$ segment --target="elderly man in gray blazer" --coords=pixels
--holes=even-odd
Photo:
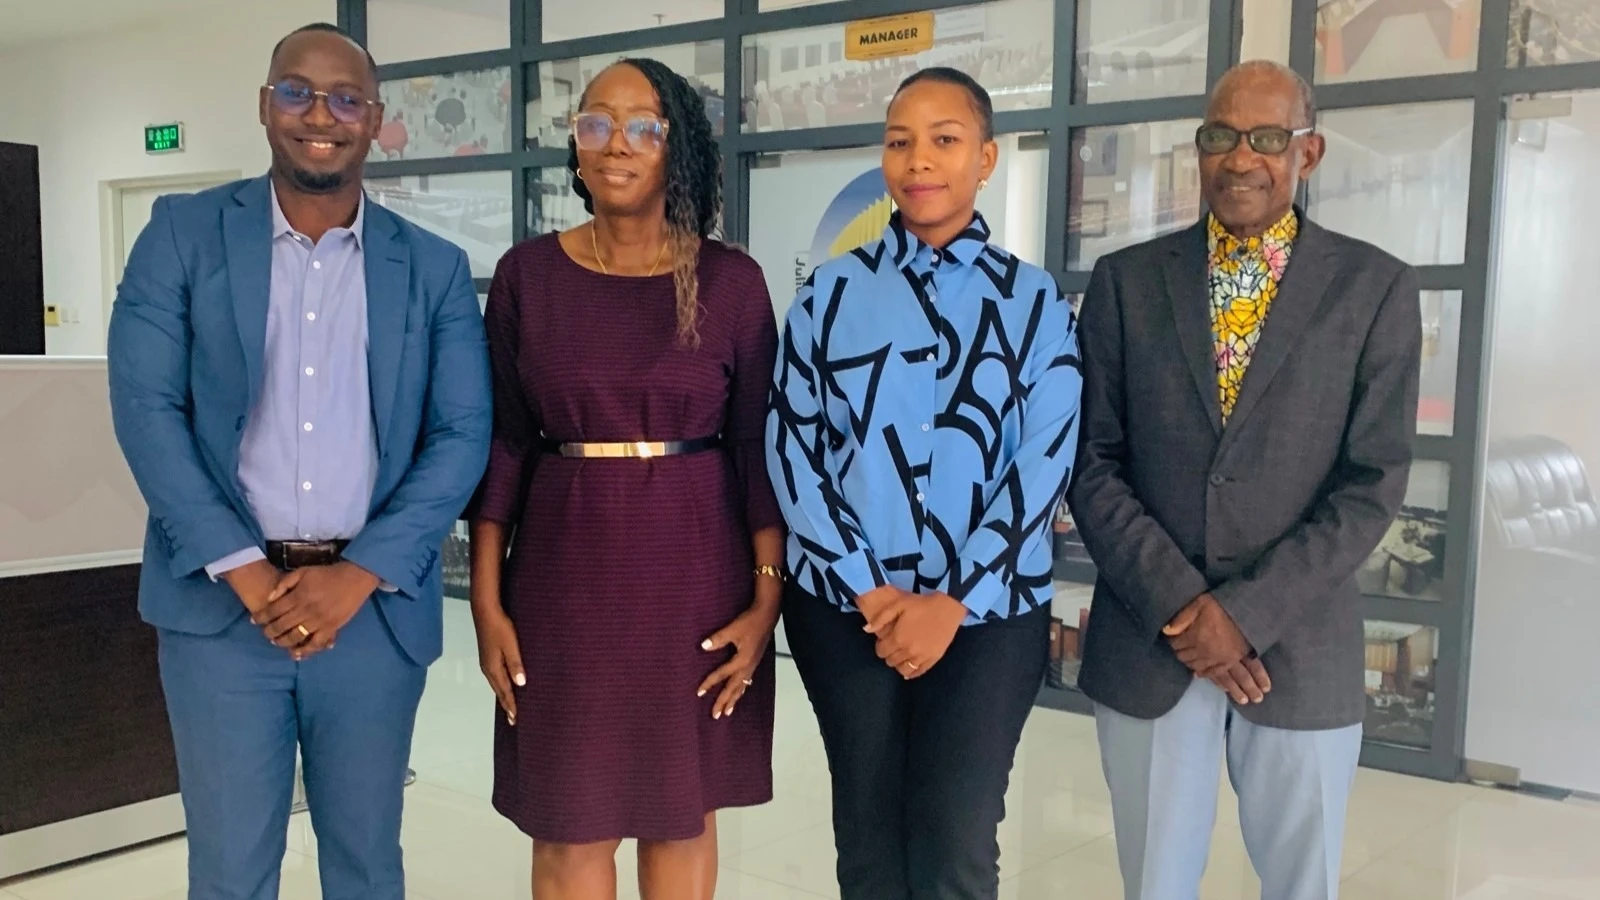
[[[1353,576],[1399,512],[1412,459],[1421,343],[1418,283],[1413,269],[1375,247],[1319,227],[1292,205],[1296,189],[1324,156],[1310,87],[1291,70],[1257,61],[1236,67],[1219,82],[1196,138],[1208,216],[1192,228],[1110,255],[1097,263],[1082,309],[1080,336],[1085,379],[1079,467],[1069,496],[1075,521],[1099,569],[1079,684],[1093,700],[1127,899],[1196,898],[1208,854],[1223,759],[1239,798],[1243,836],[1268,900],[1336,897],[1347,799],[1359,759],[1364,708],[1362,601]]]

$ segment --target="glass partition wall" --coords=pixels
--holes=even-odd
[[[1529,194],[1496,189],[1502,179],[1522,172],[1559,192],[1593,178],[1594,149],[1578,161],[1588,121],[1573,110],[1572,91],[1600,86],[1600,31],[1594,2],[1574,0],[1292,0],[1290,64],[1316,86],[1329,154],[1304,194],[1307,213],[1323,224],[1371,242],[1418,267],[1422,284],[1423,351],[1416,462],[1400,519],[1356,577],[1366,597],[1367,764],[1446,778],[1458,777],[1468,755],[1512,763],[1516,729],[1532,739],[1533,710],[1562,705],[1543,686],[1512,685],[1522,668],[1575,628],[1585,633],[1593,615],[1568,603],[1577,575],[1543,562],[1568,534],[1538,534],[1524,555],[1496,553],[1544,502],[1581,516],[1590,497],[1582,473],[1582,434],[1600,432],[1600,414],[1569,403],[1558,418],[1533,412],[1535,383],[1550,397],[1586,389],[1570,367],[1598,371],[1579,354],[1559,352],[1562,324],[1592,305],[1570,280],[1573,267],[1595,269],[1592,255],[1564,252],[1560,227],[1542,227]],[[1541,460],[1552,435],[1567,441],[1555,464],[1578,465],[1570,494],[1528,496],[1526,460]],[[1468,742],[1467,713],[1477,716],[1486,691],[1488,714],[1501,713],[1488,741]],[[1570,751],[1586,729],[1600,735],[1600,716],[1547,734]],[[1540,665],[1593,673],[1593,665],[1559,654]],[[1580,721],[1590,703],[1566,702],[1564,715]],[[1569,191],[1553,208],[1570,209],[1582,196]],[[1484,670],[1499,652],[1505,671]],[[1554,682],[1593,686],[1574,675]],[[1478,667],[1469,693],[1468,658]],[[1511,557],[1531,562],[1521,569],[1502,561]]]
[[[724,152],[725,237],[746,246],[764,268],[778,316],[816,263],[876,237],[892,209],[877,170],[885,103],[900,79],[921,66],[950,65],[971,73],[993,94],[1003,161],[981,204],[1004,245],[1053,272],[1064,290],[1078,298],[1099,256],[1194,222],[1201,210],[1193,136],[1209,88],[1239,54],[1247,7],[1289,19],[1290,63],[1319,87],[1330,156],[1302,199],[1322,223],[1371,241],[1421,267],[1424,353],[1416,467],[1402,518],[1357,577],[1367,598],[1368,764],[1448,779],[1460,771],[1479,463],[1481,396],[1494,181],[1503,99],[1522,92],[1600,87],[1600,57],[1581,0],[1172,0],[531,0],[339,0],[341,24],[372,44],[388,109],[367,173],[373,198],[466,246],[481,294],[499,254],[523,237],[577,225],[586,218],[567,171],[567,123],[585,83],[602,67],[627,55],[654,56],[689,78],[704,99]],[[1057,590],[1043,705],[1085,713],[1090,705],[1074,686],[1095,572],[1063,507],[1055,524]],[[859,61],[846,45],[850,22],[919,13],[932,15],[933,46],[910,55]],[[465,596],[463,529],[445,554],[452,593]]]

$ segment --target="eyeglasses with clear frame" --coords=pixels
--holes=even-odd
[[[376,101],[346,91],[318,91],[302,82],[286,79],[274,84],[263,85],[269,91],[274,108],[287,115],[301,116],[308,113],[318,98],[323,99],[331,115],[337,120],[346,124],[354,124],[360,122],[370,108],[377,105]]]
[[[570,124],[571,132],[578,148],[590,152],[599,152],[608,145],[614,133],[620,130],[629,148],[638,153],[657,153],[664,147],[669,130],[670,122],[651,115],[638,115],[619,122],[607,112],[579,112],[571,117]]]

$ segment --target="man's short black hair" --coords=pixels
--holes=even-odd
[[[345,30],[334,24],[323,22],[316,22],[298,28],[286,35],[276,43],[269,59],[269,66],[274,63],[284,44],[293,36],[307,32],[323,32],[335,34],[342,37],[361,50],[365,56],[369,66],[369,71],[375,82],[377,78],[377,64],[368,50],[357,41]]]

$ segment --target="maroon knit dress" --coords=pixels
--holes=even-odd
[[[573,262],[553,234],[523,242],[500,260],[485,314],[494,376],[495,424],[491,460],[473,514],[515,527],[501,598],[518,634],[528,684],[517,691],[517,725],[496,714],[494,807],[537,841],[579,843],[630,837],[661,841],[697,837],[712,809],[763,804],[771,799],[775,664],[770,649],[734,715],[711,719],[716,693],[696,698],[698,684],[733,652],[703,652],[700,642],[750,607],[754,585],[751,531],[782,524],[764,466],[764,422],[777,342],[774,314],[761,270],[749,257],[718,242],[704,241],[699,263],[700,347],[686,350],[677,341],[674,278],[606,276]],[[561,442],[666,441],[723,436],[721,449],[657,459],[571,459],[539,453],[540,433]]]

